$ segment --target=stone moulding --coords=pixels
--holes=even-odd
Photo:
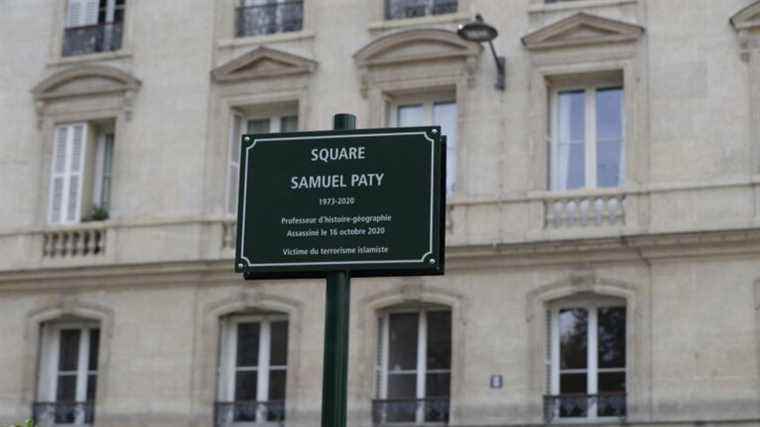
[[[746,7],[738,12],[730,18],[731,25],[737,30],[745,30],[760,29],[760,0],[759,0],[754,3]]]
[[[384,66],[402,66],[444,60],[461,60],[464,64],[464,72],[472,84],[477,67],[478,59],[483,47],[476,43],[465,41],[452,31],[437,29],[414,29],[395,32],[376,39],[363,47],[354,54],[354,60],[360,75],[362,95],[366,96],[370,85],[372,69]]]
[[[645,31],[643,27],[637,25],[580,12],[572,16],[557,21],[527,35],[522,38],[523,45],[529,50],[536,50],[556,48],[561,48],[618,43],[635,42],[639,40]]]
[[[218,83],[224,83],[285,76],[310,74],[317,68],[318,62],[304,57],[279,50],[272,49],[265,46],[260,46],[212,70],[211,75],[213,80]]]
[[[79,97],[114,95],[121,96],[121,101],[127,120],[131,119],[134,96],[141,86],[141,81],[126,71],[110,66],[101,65],[71,66],[45,78],[32,89],[38,120],[38,127],[41,126],[46,106],[51,102],[65,100],[70,98]]]

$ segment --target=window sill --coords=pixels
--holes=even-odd
[[[604,7],[622,6],[628,4],[633,4],[638,3],[638,0],[576,0],[574,1],[570,1],[551,4],[539,4],[531,6],[528,10],[529,13],[541,13],[557,11],[575,10],[580,9]]]
[[[450,14],[429,16],[415,18],[411,18],[391,20],[386,20],[373,22],[368,25],[369,30],[374,31],[379,31],[420,26],[427,26],[436,24],[457,23],[463,23],[472,19],[471,14],[464,12],[458,12]]]
[[[48,67],[61,66],[61,65],[78,64],[123,59],[132,57],[132,53],[128,50],[120,50],[118,51],[106,52],[90,54],[79,55],[67,57],[58,57],[48,62]]]
[[[315,33],[312,31],[303,31],[298,31],[258,36],[251,36],[219,40],[217,43],[217,47],[222,49],[244,47],[252,45],[259,45],[267,43],[280,43],[303,40],[309,40],[315,38]]]

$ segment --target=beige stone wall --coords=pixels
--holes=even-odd
[[[541,425],[546,373],[544,308],[555,297],[588,292],[625,298],[628,309],[628,421],[633,425],[760,425],[759,293],[760,285],[760,95],[760,32],[747,18],[736,28],[728,20],[753,0],[584,0],[545,6],[541,0],[460,0],[459,13],[444,16],[384,22],[380,0],[306,0],[303,32],[234,39],[232,0],[128,0],[124,48],[116,53],[60,58],[64,0],[9,0],[0,17],[0,247],[0,424],[28,417],[36,394],[40,322],[71,314],[100,320],[103,329],[96,426],[211,426],[215,396],[220,316],[249,308],[288,312],[291,324],[287,405],[288,426],[318,426],[320,408],[324,286],[320,280],[246,282],[231,273],[235,222],[225,214],[225,178],[232,111],[294,104],[303,130],[328,129],[334,113],[355,112],[360,127],[385,126],[386,104],[409,94],[453,93],[459,109],[458,186],[447,208],[448,273],[442,277],[353,280],[348,417],[352,426],[369,426],[375,386],[376,310],[400,302],[448,304],[453,310],[452,425]],[[625,89],[626,183],[619,189],[562,193],[547,191],[548,85],[571,76],[620,74]],[[117,121],[111,219],[67,228],[46,225],[53,130],[57,123],[106,118]],[[490,52],[429,30],[453,30],[479,11],[499,32],[495,49],[507,58],[507,89],[494,90],[496,71]],[[601,199],[623,204],[622,219],[612,225],[552,226],[551,208],[579,200]],[[86,255],[62,244],[74,231],[99,238],[103,249]],[[580,12],[620,22],[584,20],[582,27],[568,30],[553,25]],[[576,38],[588,30],[594,38],[612,34],[619,39],[581,45]],[[492,373],[505,377],[502,390],[487,387]],[[94,72],[92,66],[120,70],[112,80]],[[40,88],[61,73],[73,73],[58,85]],[[398,40],[401,51],[382,40]]]

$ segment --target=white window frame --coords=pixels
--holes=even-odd
[[[435,105],[446,104],[453,104],[457,109],[455,122],[453,124],[456,128],[454,132],[447,134],[446,130],[443,130],[443,134],[447,136],[446,158],[447,178],[446,189],[449,196],[453,195],[457,190],[458,176],[458,163],[459,126],[460,108],[457,102],[456,95],[452,93],[448,94],[431,94],[416,96],[407,96],[395,98],[389,106],[386,122],[392,127],[398,127],[399,123],[398,119],[399,109],[403,107],[422,106],[424,119],[418,126],[432,126],[437,125],[434,121],[434,109]]]
[[[603,83],[579,85],[567,85],[551,88],[551,125],[549,153],[550,157],[549,174],[549,186],[551,191],[574,191],[586,189],[591,190],[600,188],[598,184],[597,169],[597,143],[596,100],[598,91],[613,89],[620,89],[622,93],[621,106],[622,119],[621,124],[621,145],[622,157],[620,161],[620,181],[617,187],[609,188],[620,188],[624,186],[626,181],[626,160],[627,156],[626,131],[626,91],[623,82],[618,83]],[[585,97],[584,104],[585,110],[584,114],[585,124],[584,146],[585,154],[585,185],[580,188],[571,190],[557,189],[555,183],[557,179],[557,170],[559,166],[558,151],[560,128],[560,93],[572,91],[583,91]]]
[[[95,330],[102,330],[97,322],[77,321],[75,322],[53,322],[43,324],[39,377],[38,384],[38,402],[57,402],[57,391],[59,371],[60,345],[61,330],[75,329],[80,330],[80,336],[77,369],[76,403],[87,403],[87,397],[88,375],[95,374],[97,382],[99,367],[94,371],[89,370],[90,340],[90,331]],[[85,425],[84,413],[78,413],[74,425]]]
[[[586,373],[587,387],[586,395],[593,395],[598,394],[598,374],[608,372],[621,372],[626,373],[626,388],[628,388],[628,375],[629,347],[627,341],[628,337],[623,337],[626,341],[626,366],[622,368],[598,368],[598,308],[626,308],[626,336],[629,332],[628,324],[629,314],[626,303],[612,299],[600,299],[595,301],[572,300],[553,304],[549,309],[551,322],[550,327],[550,395],[555,396],[560,395],[560,373]],[[588,314],[587,341],[586,345],[587,351],[587,362],[586,369],[578,369],[560,370],[560,344],[559,317],[560,311],[566,309],[585,309]],[[596,404],[592,402],[588,405],[586,417],[559,417],[558,412],[553,419],[563,422],[612,421],[621,419],[617,417],[598,417]]]
[[[290,324],[288,316],[284,314],[273,314],[271,315],[236,315],[222,320],[222,328],[218,385],[218,396],[219,402],[237,402],[235,394],[235,379],[237,371],[257,371],[257,377],[256,402],[263,402],[269,401],[269,377],[272,370],[286,371],[286,379],[288,365],[270,365],[271,345],[271,323],[288,320],[288,340],[290,335]],[[237,339],[238,325],[242,323],[256,323],[260,324],[259,335],[259,342],[258,365],[254,367],[245,367],[240,370],[237,366]],[[255,426],[266,425],[266,412],[264,408],[256,413],[256,420],[263,420],[254,423],[242,422],[233,422],[235,426],[257,425]]]
[[[378,354],[376,370],[377,376],[377,391],[378,399],[384,400],[388,399],[388,379],[390,374],[410,374],[414,372],[416,376],[416,399],[426,399],[426,374],[448,374],[451,379],[452,368],[427,370],[427,336],[428,328],[427,313],[432,312],[452,312],[451,308],[437,307],[436,308],[408,309],[391,309],[380,312],[378,318]],[[405,370],[395,370],[391,371],[389,367],[390,327],[389,319],[391,315],[402,313],[418,313],[417,360],[415,371]],[[415,424],[425,424],[425,409],[423,404],[417,407],[415,418]],[[450,334],[453,334],[453,322]],[[453,336],[451,338],[453,344]]]
[[[269,133],[277,133],[281,131],[281,126],[282,120],[288,117],[296,117],[297,125],[295,130],[300,130],[301,126],[300,121],[301,119],[297,111],[290,113],[284,111],[273,114],[263,114],[245,115],[241,112],[233,111],[230,126],[230,134],[227,157],[228,159],[227,163],[225,209],[226,214],[230,216],[237,216],[237,201],[238,195],[237,186],[239,181],[240,165],[240,150],[241,136],[248,133],[249,122],[254,121],[269,119]]]

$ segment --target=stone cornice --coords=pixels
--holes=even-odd
[[[318,64],[316,61],[297,55],[282,51],[261,46],[216,68],[211,71],[212,78],[219,83],[235,82],[239,81],[288,76],[310,74],[315,70]]]
[[[730,18],[730,23],[737,31],[755,29],[760,29],[760,0],[759,0],[736,13],[735,15]]]
[[[548,25],[523,37],[522,41],[527,50],[536,50],[616,43],[635,42],[644,34],[644,27],[581,12]]]
[[[650,262],[662,259],[726,256],[760,256],[760,227],[734,230],[699,232],[654,234],[587,239],[559,240],[521,243],[495,243],[491,245],[468,245],[447,247],[447,271],[469,271],[475,269],[532,267],[538,265],[552,265],[589,263]],[[150,286],[154,287],[189,286],[208,284],[241,284],[243,278],[232,272],[231,259],[206,260],[83,267],[66,267],[0,272],[0,291],[14,291],[31,292],[54,289]],[[310,280],[300,280],[306,283]]]

